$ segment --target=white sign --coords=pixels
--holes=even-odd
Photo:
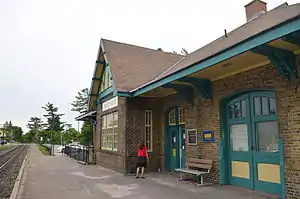
[[[102,102],[102,111],[105,111],[113,108],[118,106],[118,96],[117,96],[113,98],[104,102],[103,104]]]

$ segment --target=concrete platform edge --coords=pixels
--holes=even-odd
[[[18,195],[20,184],[22,180],[24,172],[25,165],[28,158],[29,150],[29,149],[28,147],[26,155],[24,159],[21,167],[15,182],[13,190],[11,194],[10,199],[16,199]]]

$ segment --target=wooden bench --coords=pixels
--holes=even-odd
[[[206,174],[210,173],[210,171],[212,167],[212,160],[203,159],[191,158],[187,158],[186,168],[179,168],[175,169],[175,171],[180,172],[180,181],[184,180],[183,179],[183,175],[184,173],[189,174],[196,175],[197,181],[197,187],[199,186],[203,186],[203,175]],[[201,179],[201,183],[199,185],[198,179],[199,175]]]

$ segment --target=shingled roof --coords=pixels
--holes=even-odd
[[[134,91],[137,89],[142,88],[150,84],[203,61],[223,51],[231,48],[243,41],[255,36],[280,24],[296,18],[300,16],[300,3],[292,5],[286,3],[264,14],[253,20],[248,22],[232,31],[227,34],[227,37],[223,36],[203,47],[186,56],[161,51],[113,41],[105,39],[101,40],[103,49],[107,58],[117,90],[123,92]]]
[[[112,41],[106,39],[102,39],[101,42],[107,58],[113,78],[115,84],[118,91],[126,92],[136,88],[152,80],[165,71],[171,66],[183,58],[183,55],[180,55],[147,48],[137,46],[118,42]]]
[[[161,74],[155,78],[151,81],[139,87],[140,88],[171,75],[181,70],[205,60],[225,50],[233,47],[237,44],[241,42],[280,24],[300,16],[300,3],[291,5],[290,6],[286,3],[268,12],[253,20],[248,22],[227,34],[227,37],[223,36],[190,54],[175,64],[171,66]]]

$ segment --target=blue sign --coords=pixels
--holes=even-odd
[[[202,136],[203,143],[204,142],[215,142],[214,132],[212,131],[203,131]]]

